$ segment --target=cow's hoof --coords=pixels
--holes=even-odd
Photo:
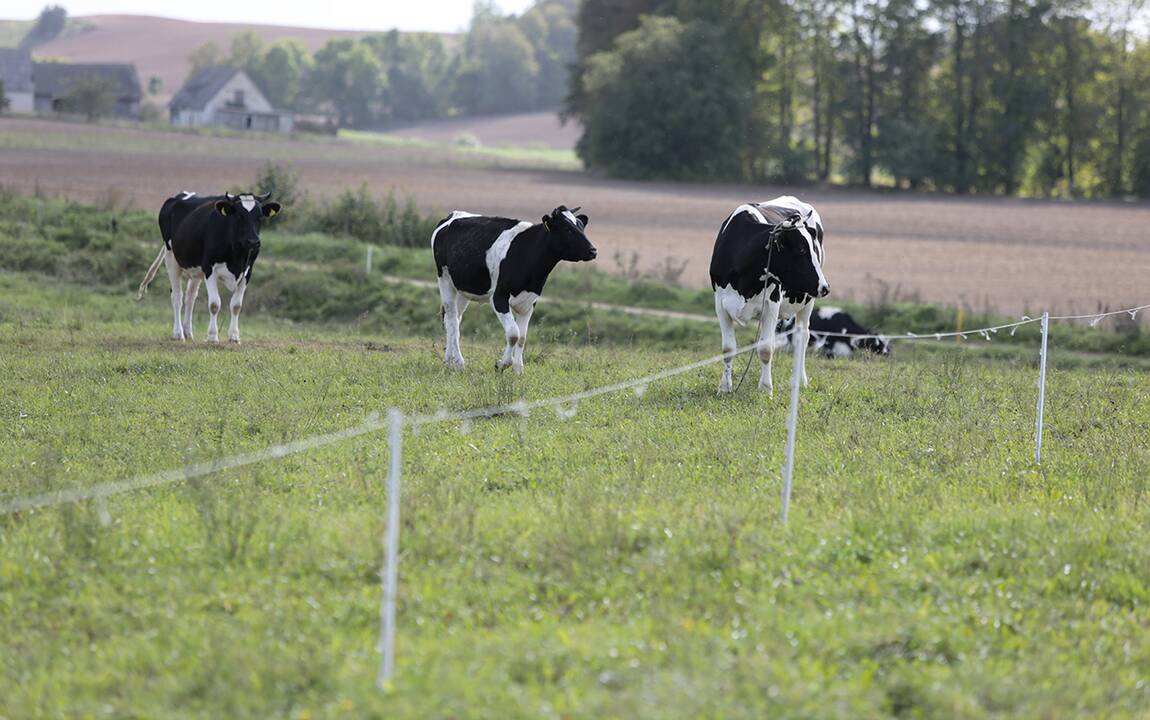
[[[233,337],[229,337],[229,343],[237,345],[241,345],[241,341],[240,338],[236,337],[232,338]]]
[[[208,336],[207,341],[208,343],[217,344],[219,343],[219,339],[218,337],[214,337]]]
[[[460,371],[464,369],[465,364],[463,358],[447,358],[445,361],[446,366],[451,370]]]
[[[768,397],[773,397],[773,385],[770,383],[766,383],[760,382],[758,387],[759,391],[766,393]]]

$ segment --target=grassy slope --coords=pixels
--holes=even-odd
[[[1145,669],[1150,666],[1146,483],[1150,473],[1150,379],[1142,371],[1054,369],[1050,383],[1047,463],[1032,465],[1034,371],[1030,363],[976,361],[967,352],[907,353],[892,362],[810,362],[814,384],[803,396],[795,501],[790,529],[777,524],[784,402],[748,392],[716,399],[714,368],[631,393],[585,403],[570,421],[548,413],[476,423],[465,436],[455,427],[428,428],[406,441],[398,677],[393,694],[373,690],[386,447],[376,436],[209,479],[120,497],[109,502],[110,526],[89,506],[0,517],[0,716],[308,716],[865,717],[918,714],[929,717],[1138,717],[1150,703]],[[487,367],[497,347],[470,340],[468,371],[448,374],[429,341],[246,317],[244,348],[171,344],[162,299],[131,305],[121,291],[101,293],[0,273],[0,342],[5,348],[0,386],[0,494],[6,497],[142,473],[351,425],[388,405],[427,410],[554,395],[690,361],[705,353],[647,348],[643,352],[533,341],[523,378],[499,377]]]

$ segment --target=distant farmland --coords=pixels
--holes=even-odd
[[[366,183],[373,192],[409,195],[429,213],[457,208],[531,218],[561,203],[583,206],[592,218],[589,232],[601,249],[599,265],[608,270],[618,269],[614,254],[639,253],[641,269],[673,256],[688,261],[682,282],[705,287],[709,254],[717,227],[734,206],[742,202],[794,191],[817,205],[827,225],[828,272],[835,296],[864,300],[896,295],[952,305],[991,307],[1012,313],[1040,309],[1094,311],[1101,300],[1113,307],[1143,303],[1150,283],[1150,206],[1145,204],[1079,203],[883,194],[836,190],[756,186],[626,182],[606,180],[575,169],[570,161],[556,161],[546,152],[485,152],[391,141],[305,140],[218,137],[28,120],[0,119],[0,182],[19,191],[148,208],[157,207],[166,195],[185,189],[211,191],[249,183],[265,160],[289,163],[298,171],[304,189],[320,198]]]

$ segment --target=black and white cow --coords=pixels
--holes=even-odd
[[[890,345],[886,338],[861,325],[848,313],[840,308],[828,306],[818,308],[810,318],[810,347],[829,358],[850,356],[854,350],[863,350],[881,356],[891,355]],[[788,334],[776,343],[776,348],[793,347],[791,343],[794,318],[779,323],[775,332],[779,335]]]
[[[804,344],[809,338],[809,323],[815,297],[824,297],[831,291],[822,269],[824,259],[822,222],[818,212],[810,205],[792,196],[781,196],[766,202],[741,205],[724,221],[717,237],[710,265],[710,276],[722,338],[722,350],[726,356],[719,393],[731,392],[733,354],[737,347],[735,326],[755,321],[763,313],[758,340],[761,365],[759,388],[773,394],[771,371],[776,324],[780,317],[795,317]],[[804,363],[800,369],[804,386],[809,382]]]
[[[560,261],[592,261],[598,252],[584,234],[589,218],[561,205],[536,224],[507,218],[482,216],[456,210],[439,223],[431,237],[442,304],[442,314],[446,335],[445,362],[452,369],[463,369],[464,362],[459,343],[461,317],[471,300],[489,301],[504,329],[507,347],[496,367],[501,370],[511,366],[515,373],[522,373],[524,348],[531,316],[549,275]]]
[[[183,192],[165,201],[159,213],[158,220],[164,245],[140,285],[137,300],[142,298],[161,265],[165,265],[170,279],[173,320],[172,338],[178,340],[190,340],[193,336],[193,310],[201,282],[207,281],[210,317],[207,338],[208,342],[218,342],[218,316],[221,306],[218,284],[220,279],[232,294],[230,300],[231,315],[228,336],[231,342],[240,343],[239,321],[245,290],[251,279],[253,266],[260,250],[260,231],[262,219],[276,216],[281,210],[280,204],[268,201],[270,194],[261,195],[245,194],[202,197],[190,192]]]

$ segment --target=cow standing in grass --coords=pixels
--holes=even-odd
[[[489,301],[504,330],[506,347],[496,369],[511,367],[516,374],[523,372],[523,354],[532,313],[550,273],[560,261],[593,261],[598,253],[584,233],[590,218],[560,205],[536,224],[507,218],[482,216],[456,210],[437,225],[431,237],[442,304],[441,311],[446,335],[445,362],[452,369],[463,369],[464,362],[459,343],[461,318],[470,301]]]
[[[173,321],[172,338],[178,340],[190,340],[193,336],[193,310],[201,282],[207,285],[210,316],[207,337],[208,342],[218,342],[218,316],[221,306],[219,283],[220,279],[231,293],[228,337],[231,342],[240,343],[239,321],[245,290],[251,279],[253,266],[260,250],[260,231],[262,219],[276,216],[282,208],[278,203],[268,201],[270,194],[261,195],[245,194],[202,197],[190,192],[183,192],[165,201],[160,211],[158,220],[164,245],[139,287],[137,301],[142,298],[162,263],[166,266],[170,281]]]
[[[726,355],[719,393],[731,392],[733,354],[737,348],[735,325],[744,325],[761,317],[758,336],[758,353],[761,362],[759,388],[773,394],[771,371],[776,324],[780,318],[794,317],[803,345],[809,341],[809,322],[816,297],[825,297],[831,290],[821,268],[824,260],[823,227],[819,214],[812,206],[792,196],[782,196],[766,202],[741,205],[724,221],[717,236],[710,267],[710,276],[722,338],[722,352]],[[804,355],[799,360],[803,386],[808,384]]]

